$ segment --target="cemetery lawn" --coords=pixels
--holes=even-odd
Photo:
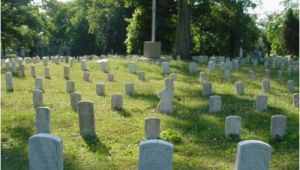
[[[262,112],[255,111],[255,96],[261,94],[261,83],[264,73],[264,66],[261,65],[254,69],[256,73],[256,80],[249,80],[247,75],[250,65],[242,66],[238,72],[233,72],[231,81],[227,81],[219,70],[220,67],[218,63],[214,73],[208,73],[209,79],[213,84],[213,93],[222,96],[222,112],[215,114],[208,113],[208,97],[202,97],[202,87],[198,80],[200,71],[207,71],[207,64],[203,65],[198,64],[196,74],[188,74],[188,62],[174,61],[170,63],[171,72],[177,74],[177,81],[175,81],[175,97],[173,101],[176,113],[172,115],[159,114],[155,111],[159,101],[157,96],[158,92],[163,89],[165,76],[160,73],[161,65],[142,62],[137,62],[137,70],[145,72],[146,82],[137,81],[137,75],[128,73],[127,66],[128,60],[122,59],[110,59],[109,68],[115,75],[115,82],[108,82],[106,74],[100,71],[99,64],[89,60],[91,82],[83,82],[83,73],[80,69],[80,65],[77,61],[71,69],[71,79],[75,81],[75,91],[81,93],[83,99],[93,101],[97,138],[91,140],[82,138],[79,133],[78,117],[76,112],[71,109],[69,95],[66,91],[66,81],[63,77],[63,62],[59,66],[49,61],[51,79],[45,79],[42,62],[38,63],[36,69],[37,75],[43,78],[44,94],[44,105],[51,109],[51,133],[63,138],[64,152],[64,169],[74,170],[123,169],[121,170],[137,169],[139,144],[144,139],[144,119],[150,117],[157,117],[161,119],[161,139],[172,142],[175,146],[173,162],[173,169],[232,170],[234,167],[238,141],[253,139],[269,143],[272,147],[271,169],[276,170],[288,169],[293,170],[299,170],[299,132],[298,109],[292,105],[292,94],[287,92],[287,81],[291,79],[295,80],[296,88],[299,89],[298,73],[288,78],[286,68],[281,78],[276,78],[277,69],[271,69],[271,92],[268,96],[268,111]],[[32,103],[32,96],[34,85],[34,80],[30,75],[30,64],[26,64],[26,78],[15,76],[13,77],[14,92],[5,92],[5,71],[2,67],[1,88],[2,109],[1,120],[1,142],[2,160],[1,169],[6,170],[20,170],[29,168],[28,153],[28,138],[35,134],[35,113]],[[280,114],[288,116],[288,125],[286,137],[280,141],[272,141],[270,137],[270,116]],[[224,136],[225,117],[229,115],[238,115],[242,117],[242,128],[241,139],[233,138],[228,140]],[[115,92],[123,93],[124,111],[112,111],[110,104],[110,96]],[[240,80],[245,83],[245,96],[236,96],[234,83]],[[126,96],[124,90],[124,83],[131,80],[134,84],[135,92],[134,96]],[[104,81],[106,86],[106,96],[96,96],[96,85],[97,81]]]

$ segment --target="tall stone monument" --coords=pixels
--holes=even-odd
[[[144,44],[143,56],[145,57],[152,58],[159,58],[161,54],[161,42],[155,41],[155,37],[156,19],[156,0],[153,0],[152,3],[152,26],[151,41],[145,41]]]

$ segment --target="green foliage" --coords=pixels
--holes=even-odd
[[[283,28],[283,43],[285,47],[289,52],[294,59],[295,55],[298,59],[299,53],[299,20],[298,18],[294,16],[292,8],[287,11],[286,17],[284,21]]]
[[[162,139],[166,140],[167,141],[171,142],[175,144],[180,144],[182,142],[182,138],[183,138],[181,134],[177,132],[172,129],[167,129],[161,132]]]

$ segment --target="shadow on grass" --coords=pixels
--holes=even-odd
[[[149,102],[151,102],[151,104],[158,103],[159,100],[158,95],[150,94],[136,92],[132,95],[128,97],[135,99],[133,100],[143,100]]]
[[[113,109],[113,111],[114,111],[121,116],[126,117],[131,117],[131,113],[126,110],[127,109],[121,108],[123,109]]]
[[[86,137],[82,137],[87,145],[87,146],[90,151],[100,153],[105,155],[109,155],[110,148],[105,145],[105,144],[101,142],[99,138],[96,136],[90,136]]]
[[[2,135],[1,140],[2,143],[1,148],[1,160],[2,164],[1,165],[1,169],[18,170],[28,169],[29,165],[28,154],[28,141],[30,136],[32,136],[33,132],[33,128],[32,128],[28,126],[24,127],[25,126],[17,126],[15,127],[7,130],[7,133],[2,131]]]

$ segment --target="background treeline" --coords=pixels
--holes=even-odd
[[[1,4],[2,16],[1,31],[1,47],[4,52],[15,51],[20,47],[25,47],[26,56],[41,55],[53,55],[58,54],[63,45],[69,47],[72,55],[105,54],[142,54],[143,48],[143,42],[151,39],[151,0],[75,0],[64,3],[54,0],[44,0],[37,4],[30,0],[3,0]],[[258,50],[267,55],[291,55],[296,58],[299,53],[299,33],[298,0],[285,0],[281,3],[286,7],[283,12],[269,15],[267,19],[257,22],[255,15],[248,12],[258,4],[253,0],[157,0],[157,14],[156,41],[162,41],[162,53],[175,56],[179,54],[182,58],[189,59],[193,55],[223,55],[233,57],[239,56],[239,47],[243,47],[245,55],[251,55],[253,51]]]

